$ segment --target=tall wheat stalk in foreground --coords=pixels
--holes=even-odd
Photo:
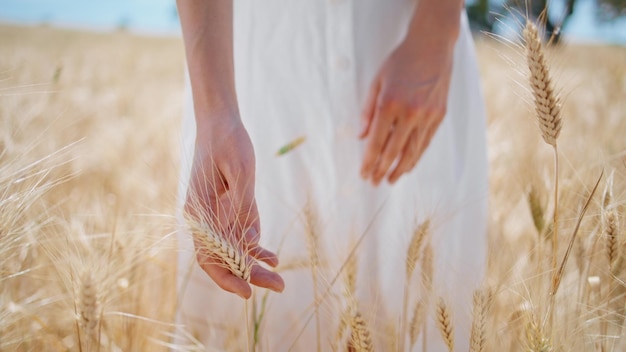
[[[543,140],[553,148],[554,156],[554,191],[553,212],[551,269],[552,273],[552,287],[556,287],[557,273],[558,235],[559,225],[558,221],[559,175],[559,159],[557,141],[562,128],[561,109],[559,97],[554,91],[550,77],[550,72],[545,59],[542,45],[537,27],[531,20],[527,20],[523,33],[525,44],[527,64],[529,69],[529,81],[534,101],[537,120]],[[551,293],[549,308],[554,306],[555,294]],[[550,310],[549,315],[551,324],[553,321],[553,314]]]

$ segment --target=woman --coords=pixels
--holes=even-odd
[[[282,293],[269,295],[257,340],[267,351],[293,350],[330,349],[340,316],[342,283],[333,279],[354,248],[359,261],[356,300],[365,318],[375,331],[401,326],[407,245],[416,226],[428,219],[434,258],[434,295],[444,296],[453,310],[458,349],[467,346],[472,291],[480,285],[486,253],[485,225],[487,190],[484,113],[475,60],[462,1],[416,0],[304,0],[222,1],[178,0],[188,65],[191,91],[184,128],[181,204],[191,215],[207,217],[226,233],[233,233],[256,259],[274,267],[278,262],[277,255],[265,248],[280,250],[281,262],[288,267],[309,258],[307,242],[316,244],[319,261],[308,261],[305,269],[272,272],[263,265],[256,265],[247,284],[201,252],[195,256],[192,235],[180,233],[178,322],[192,335],[209,347],[227,348],[233,330],[256,317],[239,298],[222,292],[219,288],[249,299],[254,285]],[[435,327],[427,328],[429,352],[443,348]],[[307,141],[282,156],[275,156],[278,149],[303,136]],[[410,308],[424,291],[412,277]],[[381,332],[373,339],[380,349],[387,349]]]

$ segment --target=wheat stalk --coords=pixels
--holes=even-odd
[[[345,293],[347,298],[353,297],[356,291],[357,269],[357,264],[358,262],[356,254],[351,254],[347,260],[345,266],[345,271],[344,275],[345,287],[346,292]]]
[[[348,326],[350,320],[351,312],[356,311],[357,307],[357,304],[355,296],[356,289],[357,269],[357,265],[358,261],[355,253],[352,253],[345,262],[344,280],[345,284],[344,297],[348,305],[340,315],[339,324],[333,345],[333,349],[337,351],[339,343],[341,343],[344,333]]]
[[[537,27],[531,20],[527,19],[523,34],[525,44],[527,63],[530,72],[529,79],[533,97],[538,124],[544,141],[553,148],[554,156],[554,197],[552,247],[552,287],[559,285],[555,282],[560,279],[557,276],[558,234],[558,218],[559,208],[558,203],[559,185],[558,181],[559,165],[557,142],[562,126],[562,119],[560,113],[560,99],[553,89],[548,67],[544,56],[543,47]],[[550,298],[549,307],[554,307],[556,297],[553,294]],[[553,311],[549,310],[550,326],[554,318]]]
[[[430,221],[427,219],[418,226],[413,233],[409,245],[405,262],[406,266],[406,274],[404,287],[403,304],[401,316],[401,333],[400,337],[399,350],[404,350],[405,342],[405,337],[407,329],[407,323],[408,301],[410,294],[410,290],[411,278],[419,258],[421,251],[422,244],[429,231]]]
[[[421,279],[423,290],[423,301],[425,306],[425,310],[429,310],[433,287],[434,263],[434,252],[432,244],[429,242],[424,246],[421,263]],[[423,322],[422,343],[422,349],[426,351],[428,343],[427,339],[428,335],[428,326],[427,321],[425,318]]]
[[[317,273],[319,265],[319,240],[316,226],[317,224],[317,220],[312,208],[312,205],[309,199],[304,208],[304,214],[306,230],[307,249],[310,261],[310,266],[313,284],[315,305],[314,309],[316,326],[317,351],[321,352],[321,324],[319,314],[320,296],[319,294]]]
[[[451,314],[449,308],[445,302],[443,298],[440,297],[437,303],[436,308],[436,319],[439,330],[444,341],[450,352],[454,351],[454,327],[451,320]]]

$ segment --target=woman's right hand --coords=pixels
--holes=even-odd
[[[188,216],[205,219],[220,236],[228,236],[231,243],[240,245],[243,252],[248,254],[252,264],[250,284],[280,292],[284,289],[284,282],[279,275],[264,268],[257,263],[257,259],[275,267],[278,263],[277,255],[257,245],[261,231],[254,190],[255,176],[255,160],[253,146],[238,114],[227,113],[222,116],[212,116],[206,119],[198,118],[194,158],[190,177],[185,210]],[[198,238],[201,234],[193,234],[198,264],[212,279],[221,288],[247,299],[251,296],[251,286],[245,281],[235,276],[202,247]]]

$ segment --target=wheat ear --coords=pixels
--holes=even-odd
[[[548,67],[544,56],[543,47],[539,36],[538,29],[532,21],[528,20],[524,29],[523,34],[526,45],[526,52],[527,62],[530,72],[530,84],[535,104],[535,108],[540,130],[544,141],[551,146],[556,147],[556,142],[561,130],[562,124],[562,120],[560,114],[560,101],[553,89]]]
[[[423,242],[429,232],[430,222],[429,220],[426,220],[418,226],[414,232],[409,245],[407,253],[406,264],[406,280],[408,281],[412,275],[417,263]]]
[[[451,314],[449,308],[445,302],[443,298],[440,297],[437,303],[436,310],[436,316],[437,324],[443,339],[450,352],[454,351],[454,327],[451,320]]]
[[[470,352],[484,352],[486,349],[486,328],[487,314],[489,302],[489,294],[484,290],[478,290],[474,292],[473,301],[473,319],[471,328],[470,343]]]
[[[626,290],[622,285],[616,285],[618,279],[609,276],[618,277],[621,273],[624,260],[621,249],[620,251],[621,244],[619,224],[619,216],[616,207],[611,205],[612,200],[613,172],[608,179],[603,198],[602,215],[603,229],[604,235],[609,277],[607,279],[608,288],[606,298],[606,306],[607,316],[602,323],[602,332],[608,335],[609,321],[611,326],[621,326],[623,322],[624,310],[624,293]]]
[[[191,232],[199,245],[198,250],[207,254],[210,258],[218,261],[222,264],[235,276],[248,282],[250,281],[250,275],[253,264],[248,261],[248,257],[239,246],[234,245],[227,239],[217,234],[207,222],[194,220],[188,217],[187,222]]]
[[[367,325],[360,312],[356,311],[352,316],[350,320],[351,334],[350,342],[350,346],[357,352],[369,352],[374,350],[370,331]]]
[[[613,272],[618,256],[619,249],[618,246],[618,240],[619,236],[618,231],[618,216],[617,212],[614,208],[612,209],[603,209],[603,223],[605,238],[605,243],[606,253],[608,261],[610,271]]]
[[[413,311],[413,315],[409,325],[409,333],[410,343],[409,350],[412,350],[421,332],[423,325],[425,321],[425,311],[426,311],[424,303],[421,300],[417,302],[415,307]]]
[[[99,316],[98,311],[99,307],[98,290],[95,282],[92,273],[87,271],[81,277],[79,299],[78,305],[79,315],[79,323],[83,330],[83,336],[87,337],[88,341],[96,341],[97,333],[97,329],[99,322]]]
[[[526,331],[527,337],[528,348],[530,352],[550,352],[553,350],[548,337],[547,338],[545,334],[540,325],[535,322],[535,319],[531,319],[533,320],[528,324]]]

